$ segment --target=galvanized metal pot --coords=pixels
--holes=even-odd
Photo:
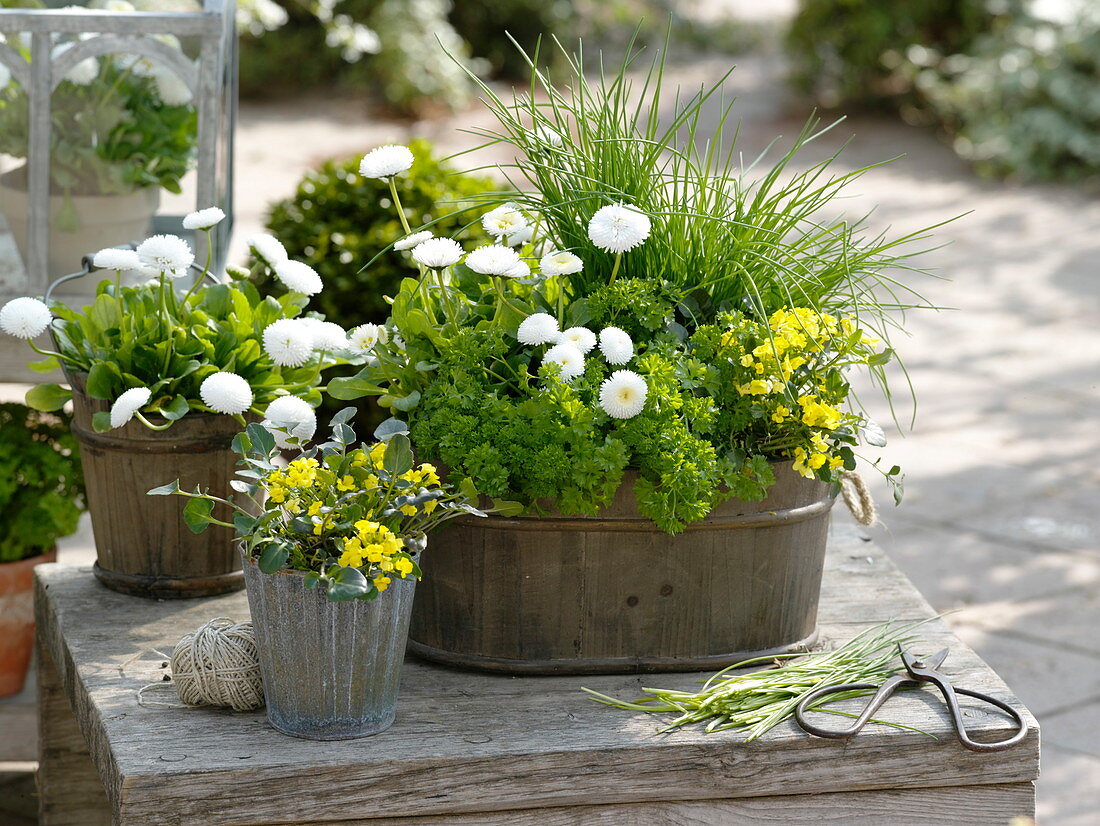
[[[113,591],[149,598],[177,598],[211,596],[244,588],[233,528],[212,526],[200,535],[189,530],[182,519],[182,504],[178,497],[148,496],[146,491],[179,478],[180,487],[193,490],[197,484],[219,496],[228,495],[238,459],[230,447],[241,426],[233,417],[210,414],[191,414],[164,431],[152,431],[136,420],[106,433],[96,433],[91,423],[94,412],[110,409],[107,403],[83,394],[85,375],[69,375],[74,397],[72,430],[79,444],[97,553],[94,573],[98,580]],[[214,513],[224,518],[228,514],[219,510]]]
[[[425,658],[452,665],[513,674],[564,674],[712,670],[749,658],[797,651],[813,642],[830,513],[837,492],[830,485],[798,476],[789,463],[775,465],[777,481],[762,502],[729,501],[718,506],[707,518],[672,538],[639,513],[633,494],[634,474],[628,474],[611,505],[593,518],[566,516],[455,519],[435,533],[421,563],[425,577],[413,612],[409,650]]]
[[[287,571],[265,575],[252,558],[243,560],[247,594],[256,637],[269,723],[279,732],[316,741],[352,739],[378,733],[389,727],[394,720],[416,581],[394,578],[389,588],[372,601],[330,602],[321,590],[306,588],[303,572]]]

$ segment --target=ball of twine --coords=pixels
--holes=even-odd
[[[174,647],[171,659],[172,676],[181,702],[188,705],[229,707],[236,711],[248,711],[264,706],[263,690],[252,622],[237,623],[230,619],[222,617],[213,619],[194,631],[184,635]]]

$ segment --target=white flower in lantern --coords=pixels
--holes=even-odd
[[[277,264],[273,267],[276,276],[289,290],[308,296],[312,296],[320,292],[323,288],[323,282],[318,273],[311,267],[305,263],[288,259]]]
[[[194,261],[194,255],[186,241],[174,235],[154,235],[141,243],[136,251],[140,264],[147,274],[180,277],[184,276]]]
[[[226,218],[225,214],[219,207],[209,207],[188,214],[183,220],[182,225],[184,229],[204,231],[212,228]]]
[[[487,245],[474,250],[466,257],[466,264],[470,269],[483,275],[498,276],[507,276],[522,262],[518,252],[508,247],[500,245]]]
[[[361,161],[359,169],[359,174],[366,178],[388,179],[409,169],[415,160],[412,152],[406,146],[390,144],[378,147],[369,152]]]
[[[7,302],[0,311],[0,328],[6,333],[18,338],[27,340],[35,338],[45,332],[52,320],[52,315],[47,305],[43,302],[37,299],[26,297],[19,297]]]
[[[615,365],[622,365],[630,361],[634,354],[634,345],[629,335],[618,327],[607,327],[599,334],[599,347],[604,356],[609,363]]]
[[[112,428],[119,428],[131,421],[136,413],[150,401],[152,393],[148,387],[136,387],[126,390],[113,403],[110,412],[110,422]]]
[[[581,272],[583,268],[583,262],[579,257],[569,251],[553,251],[543,256],[540,262],[540,272],[545,277],[554,277],[573,274]]]
[[[582,326],[568,328],[561,335],[561,342],[571,344],[579,349],[582,353],[587,354],[597,345],[597,337],[593,332]]]
[[[465,252],[459,243],[450,238],[433,238],[422,242],[412,250],[412,257],[417,263],[432,269],[440,269],[451,266],[458,262]]]
[[[314,409],[304,400],[298,397],[289,395],[279,397],[272,401],[265,410],[263,426],[272,434],[278,447],[285,449],[295,447],[293,439],[305,442],[312,438],[317,428],[317,418]]]
[[[156,92],[164,104],[170,106],[183,106],[189,104],[193,99],[193,93],[185,81],[179,77],[174,70],[159,65],[154,67],[151,74]]]
[[[253,394],[250,386],[244,378],[232,372],[220,371],[206,377],[200,385],[200,396],[204,404],[214,412],[230,415],[239,415],[249,410],[253,401]]]
[[[600,384],[599,402],[601,407],[609,416],[620,419],[631,419],[643,411],[649,388],[644,378],[630,370],[618,370]]]
[[[401,251],[409,250],[426,241],[433,237],[432,231],[425,230],[411,234],[399,240],[394,243],[394,249]]]
[[[283,367],[298,367],[306,363],[311,359],[314,349],[314,338],[308,326],[298,319],[281,319],[272,323],[265,328],[262,335],[264,349],[276,365]]]
[[[650,234],[651,222],[647,216],[634,208],[623,204],[616,204],[603,207],[594,214],[589,222],[588,233],[594,245],[605,251],[618,254],[629,251],[644,242]]]
[[[100,66],[98,60],[94,57],[89,57],[79,62],[64,76],[64,80],[80,86],[88,86],[96,80],[100,72]],[[51,59],[55,61],[75,45],[72,41],[56,45],[51,53]]]
[[[573,345],[565,343],[559,343],[547,350],[543,358],[543,363],[557,363],[560,368],[560,378],[564,381],[569,381],[583,374],[585,370],[585,363],[584,354]]]
[[[545,313],[535,313],[523,320],[517,331],[517,338],[523,345],[536,346],[544,344],[556,344],[561,336],[557,320],[552,315]]]

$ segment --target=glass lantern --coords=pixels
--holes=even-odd
[[[87,6],[0,10],[0,304],[17,295],[43,295],[59,277],[82,270],[82,259],[103,248],[137,242],[154,233],[173,233],[189,239],[200,262],[206,260],[205,234],[185,231],[180,223],[187,212],[218,205],[228,216],[211,235],[213,268],[222,271],[232,225],[233,132],[236,114],[237,47],[234,0],[91,0]],[[94,294],[96,275],[61,283],[52,296],[67,302]]]

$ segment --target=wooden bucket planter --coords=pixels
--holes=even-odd
[[[0,698],[20,693],[23,688],[34,645],[34,579],[33,568],[37,565],[56,561],[56,548],[46,553],[20,560],[0,563]]]
[[[134,419],[123,427],[100,434],[92,428],[92,414],[109,408],[108,403],[83,395],[83,376],[70,376],[75,399],[72,430],[79,443],[86,484],[86,494],[97,551],[94,574],[108,589],[149,598],[179,598],[208,596],[243,589],[244,581],[233,529],[214,525],[195,535],[182,520],[183,499],[173,496],[148,496],[146,491],[179,478],[181,488],[193,490],[197,484],[222,496],[228,495],[238,458],[229,447],[241,427],[231,416],[192,413],[165,431],[152,431]],[[214,513],[227,521],[229,513]]]
[[[409,648],[421,657],[448,664],[511,674],[596,674],[634,672],[710,670],[748,658],[798,651],[816,640],[816,616],[834,486],[800,477],[788,463],[775,466],[777,482],[762,502],[728,501],[675,538],[663,533],[638,513],[632,489],[635,476],[628,474],[613,503],[597,517],[459,518],[435,533],[421,563],[424,573],[414,605]]]

